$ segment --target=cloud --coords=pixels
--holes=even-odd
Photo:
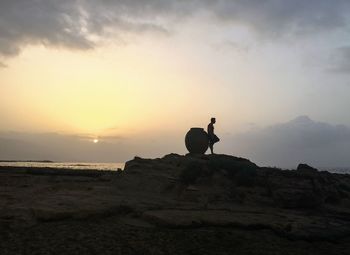
[[[104,136],[98,135],[84,134],[80,134],[78,135],[70,135],[71,138],[77,139],[90,141],[95,139],[97,138],[101,141],[105,141],[109,142],[114,141],[120,141],[126,138],[120,135],[102,135]],[[52,136],[52,133],[48,133],[51,134]],[[69,136],[67,135],[66,135],[67,137]],[[57,133],[56,135],[58,135]]]
[[[274,38],[288,34],[295,34],[300,33],[304,34],[347,27],[345,17],[349,11],[350,2],[343,0],[336,0],[332,1],[326,0],[296,0],[292,1],[286,0],[220,0],[216,1],[206,0],[121,0],[117,1],[79,0],[5,0],[0,2],[0,54],[8,57],[17,55],[27,44],[41,44],[53,47],[61,47],[84,50],[93,48],[110,33],[118,37],[122,37],[124,33],[134,33],[138,34],[149,31],[160,33],[168,33],[169,23],[175,20],[179,23],[185,18],[202,11],[209,12],[219,20],[235,24],[239,23],[249,27],[258,34]]]
[[[221,142],[216,146],[217,152],[245,157],[262,166],[276,166],[286,168],[295,168],[300,163],[306,163],[319,168],[324,167],[334,168],[341,167],[350,168],[350,162],[349,154],[350,148],[350,128],[343,125],[334,125],[322,122],[313,121],[308,116],[301,116],[291,121],[262,128],[252,127],[251,131],[235,135],[226,134],[221,137]],[[186,153],[182,135],[176,136],[170,133],[165,135],[134,137],[104,136],[99,138],[100,142],[95,145],[92,141],[95,137],[88,135],[65,135],[53,133],[41,133],[37,134],[12,132],[1,132],[0,137],[0,159],[16,159],[25,160],[30,159],[78,162],[124,162],[138,155],[144,157],[160,157],[171,152]]]
[[[233,21],[238,21],[246,24],[261,33],[265,33],[271,36],[278,36],[292,32],[297,33],[305,33],[344,27],[346,23],[345,19],[347,10],[349,10],[349,3],[344,0],[331,1],[323,0],[311,0],[307,1],[299,0],[292,1],[284,0],[268,0],[264,1],[254,0],[247,1],[243,0],[238,0],[234,1],[217,1],[221,3],[212,7],[221,18]]]
[[[0,133],[0,159],[33,160],[47,160],[73,162],[123,162],[133,157],[136,149],[132,149],[130,145],[121,145],[117,139],[111,138],[105,138],[97,144],[94,144],[91,137],[76,135],[65,135],[53,133],[36,133],[2,132],[4,133]]]
[[[129,5],[120,1],[116,2],[108,1],[68,0],[17,0],[9,1],[5,0],[0,2],[0,53],[4,56],[13,56],[18,54],[23,47],[29,44],[41,44],[49,46],[62,47],[85,50],[90,49],[96,46],[97,36],[103,36],[106,31],[110,28],[121,31],[127,31],[136,32],[153,30],[158,31],[165,31],[161,26],[143,19],[139,19],[137,15],[141,12],[142,5],[140,2],[138,11],[136,7],[132,16],[129,10],[134,5],[131,0]]]
[[[350,72],[350,46],[346,46],[344,47],[340,47],[334,50],[333,54],[331,55],[330,60],[331,66],[330,64],[329,70],[333,72],[340,73],[349,74]]]
[[[247,53],[250,51],[251,47],[252,46],[248,45],[234,41],[226,40],[224,42],[218,43],[212,45],[213,49],[221,51],[232,50],[239,53]]]
[[[171,134],[165,137],[158,135],[154,137],[150,137],[144,136],[140,138],[124,137],[113,135],[102,136],[98,137],[99,143],[93,143],[94,136],[83,134],[74,135],[76,134],[69,135],[54,133],[34,133],[12,132],[0,132],[0,160],[47,160],[71,162],[124,162],[131,159],[136,155],[146,157],[159,157],[172,152],[179,152],[184,146],[181,139],[181,146],[175,146],[171,139],[175,136]]]
[[[350,149],[350,128],[343,125],[333,125],[322,122],[316,122],[305,116],[301,116],[291,121],[286,123],[274,125],[266,128],[256,129],[249,132],[237,135],[232,140],[232,145],[231,149],[236,153],[247,157],[263,165],[277,166],[291,168],[295,168],[298,163],[304,162],[319,167],[350,167],[350,160],[347,153]]]

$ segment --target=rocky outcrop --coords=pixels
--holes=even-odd
[[[299,165],[298,170],[283,170],[275,168],[262,168],[246,159],[225,155],[212,155],[182,156],[171,153],[163,158],[154,160],[137,158],[126,163],[125,169],[123,174],[126,179],[137,174],[138,178],[136,189],[147,189],[151,187],[153,192],[157,186],[157,191],[165,196],[173,193],[178,195],[177,199],[185,200],[192,197],[196,200],[206,199],[215,203],[223,202],[272,206],[281,208],[302,209],[320,208],[329,205],[340,205],[349,198],[350,179],[349,175],[332,174],[325,171],[321,172],[316,169]],[[199,192],[196,196],[187,196],[194,190]]]
[[[138,172],[139,182],[135,189],[148,190],[147,184],[151,183],[152,191],[163,196],[177,201],[177,205],[172,208],[163,207],[156,210],[147,210],[142,213],[144,218],[160,225],[181,228],[208,226],[228,226],[248,229],[265,228],[288,238],[309,240],[326,239],[332,240],[350,235],[350,176],[330,173],[325,171],[321,172],[306,165],[299,165],[298,170],[284,170],[273,168],[262,168],[246,159],[225,155],[194,155],[183,156],[172,154],[159,159],[149,160],[136,158],[126,164],[124,172],[125,179]]]
[[[247,235],[248,240],[255,240],[252,245],[258,249],[266,247],[266,236],[273,241],[269,249],[274,252],[285,241],[298,253],[306,249],[310,254],[339,254],[338,251],[349,250],[350,222],[350,175],[334,174],[302,165],[295,170],[260,167],[247,159],[226,155],[185,155],[169,154],[162,158],[148,159],[137,157],[126,163],[124,171],[109,172],[65,170],[42,169],[0,168],[0,228],[0,237],[8,242],[0,243],[0,250],[7,251],[12,250],[12,243],[23,238],[24,242],[36,243],[32,233],[45,233],[40,240],[64,230],[67,235],[80,236],[80,230],[86,226],[97,228],[91,240],[101,231],[101,241],[92,243],[100,245],[111,239],[108,247],[114,247],[116,233],[121,233],[120,238],[126,236],[131,240],[140,233],[140,241],[127,247],[139,247],[141,240],[148,240],[149,233],[161,233],[162,240],[172,240],[166,245],[156,245],[143,250],[138,250],[138,254],[166,254],[166,252],[151,253],[158,247],[169,247],[199,249],[209,243],[207,254],[218,254],[211,247],[228,247],[243,235]],[[197,241],[201,239],[199,247],[189,242],[185,246],[175,240],[189,240],[180,238],[187,233]],[[323,247],[324,241],[331,242],[323,253],[317,247]],[[223,239],[215,239],[216,234],[229,235]],[[104,233],[108,229],[114,236]],[[253,252],[236,254],[259,254]],[[213,233],[213,237],[208,239],[209,233]],[[310,241],[318,245],[307,245]]]

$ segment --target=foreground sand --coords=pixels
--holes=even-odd
[[[137,158],[127,163],[124,172],[108,172],[6,167],[0,167],[0,254],[181,254],[350,254],[350,176],[320,172],[309,169],[301,169],[297,171],[282,171],[278,169],[260,168],[247,160],[224,155],[194,157],[171,154],[161,159],[152,160]]]

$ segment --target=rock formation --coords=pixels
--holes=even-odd
[[[161,159],[149,160],[137,158],[127,163],[125,169],[125,176],[138,174],[139,183],[133,187],[137,189],[147,190],[147,183],[151,182],[150,189],[156,194],[161,194],[170,201],[175,200],[182,205],[175,209],[171,209],[164,207],[158,210],[144,211],[143,215],[154,222],[161,225],[177,227],[205,226],[238,226],[244,228],[263,228],[270,229],[288,238],[306,240],[333,240],[350,235],[350,176],[318,171],[309,167],[299,167],[297,171],[282,170],[273,168],[261,168],[248,160],[225,155],[213,155],[191,156],[168,155]]]
[[[296,170],[283,170],[275,168],[260,167],[246,159],[225,155],[184,155],[171,154],[159,159],[145,159],[137,157],[126,163],[124,171],[112,172],[84,171],[64,171],[60,173],[51,169],[40,170],[13,168],[0,170],[1,197],[0,226],[1,224],[0,238],[8,240],[9,246],[4,242],[0,243],[0,250],[9,251],[13,241],[18,240],[30,241],[35,246],[35,233],[45,233],[40,240],[47,242],[46,236],[54,235],[60,231],[76,237],[82,234],[80,230],[88,226],[96,231],[91,234],[84,232],[86,236],[81,242],[87,244],[89,239],[100,240],[95,248],[107,246],[111,249],[117,245],[126,254],[140,253],[145,254],[198,254],[191,251],[209,254],[260,254],[261,249],[267,250],[265,254],[345,254],[350,251],[350,175],[334,174],[302,165]],[[130,245],[125,247],[116,241],[116,235]],[[155,235],[156,241],[160,238],[166,243],[158,244],[148,235]],[[247,244],[237,245],[238,240],[248,240]],[[63,247],[56,252],[67,252]]]

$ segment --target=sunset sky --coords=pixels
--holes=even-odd
[[[212,115],[217,118],[216,132],[222,139],[216,147],[217,152],[248,157],[259,164],[289,167],[304,162],[320,166],[350,166],[350,160],[346,152],[350,150],[350,22],[349,18],[350,2],[345,0],[215,0],[121,0],[117,1],[77,0],[1,0],[0,5],[0,159],[41,159],[122,162],[135,156],[158,157],[171,152],[186,154],[183,139],[190,127],[206,127]]]

